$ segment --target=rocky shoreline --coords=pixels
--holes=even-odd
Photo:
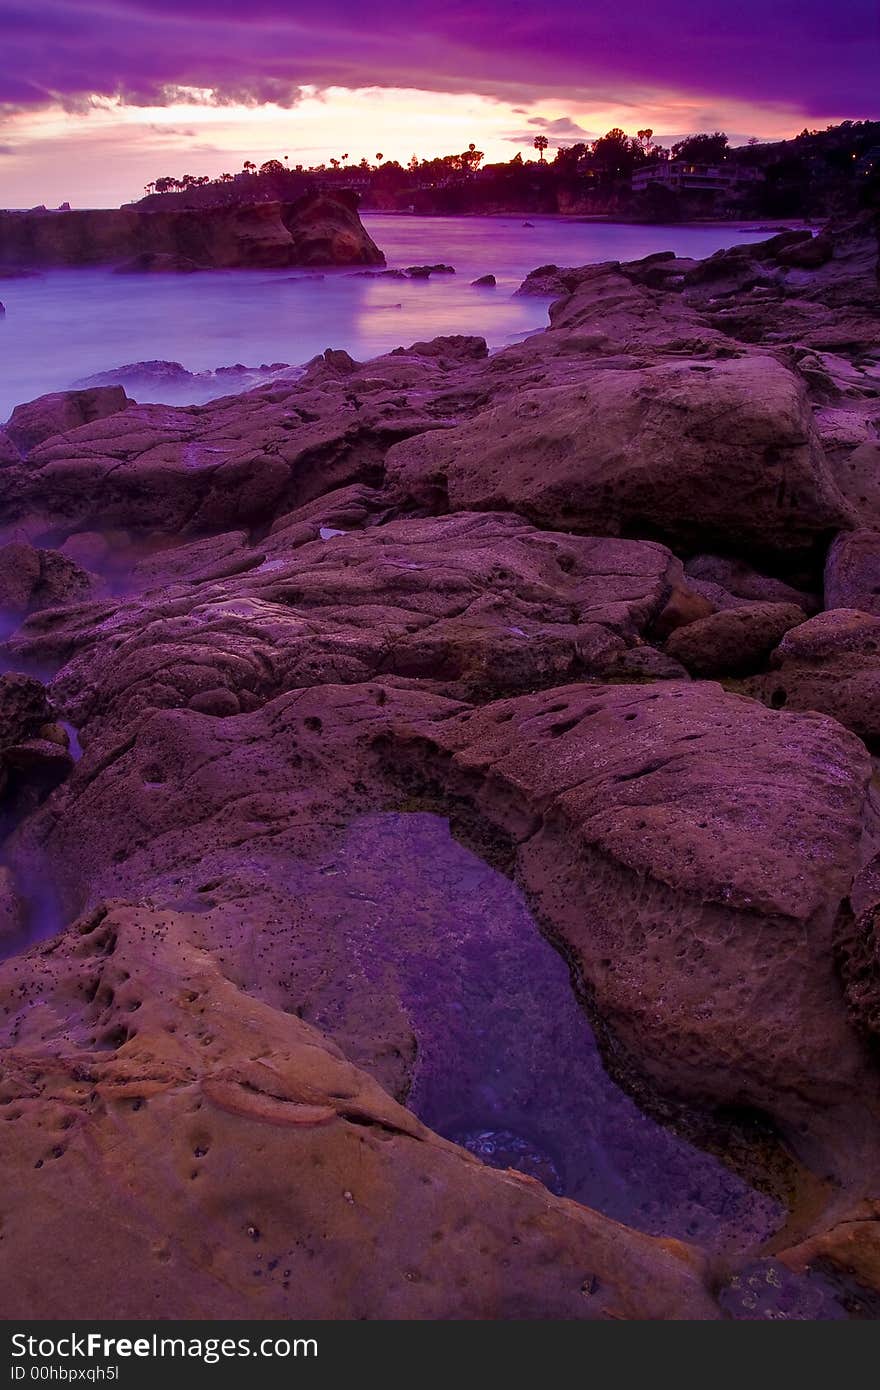
[[[695,262],[660,254],[635,263],[538,269],[522,288],[556,295],[547,330],[489,357],[480,338],[434,338],[363,364],[330,349],[299,376],[195,407],[136,405],[118,385],[64,393],[19,406],[0,432],[2,675],[0,741],[5,841],[0,876],[0,1147],[9,1181],[0,1208],[5,1258],[0,1294],[8,1316],[85,1317],[663,1318],[876,1316],[880,1306],[880,814],[875,769],[880,740],[880,304],[877,222],[866,216],[811,234],[792,232]],[[429,882],[450,876],[426,817],[447,820],[474,862],[454,861],[463,917],[495,892],[488,867],[512,879],[547,938],[563,951],[611,1075],[649,1114],[718,1158],[712,1201],[771,1209],[732,1242],[665,1218],[661,1184],[650,1222],[626,1224],[565,1195],[565,1152],[540,1153],[541,1115],[504,1124],[499,1161],[419,1106],[446,989],[484,969],[479,920],[456,935]],[[534,1068],[551,1066],[557,1110],[574,1075],[562,1036],[527,1023]],[[616,1109],[616,1152],[640,1153],[635,1122]],[[413,919],[397,944],[389,890]],[[428,838],[393,848],[404,821]]]
[[[22,268],[114,264],[121,273],[169,272],[184,273],[213,268],[278,268],[304,266],[384,265],[384,256],[363,227],[357,212],[357,196],[343,191],[330,195],[315,190],[289,202],[241,203],[197,209],[175,207],[147,210],[132,206],[116,209],[0,212],[0,266],[14,270]]]

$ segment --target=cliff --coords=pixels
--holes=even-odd
[[[292,203],[277,202],[196,209],[176,207],[153,211],[131,207],[109,210],[37,213],[0,212],[0,263],[17,266],[74,266],[131,261],[131,269],[268,268],[300,266],[384,264],[384,256],[367,233],[358,216],[356,195],[310,193]]]

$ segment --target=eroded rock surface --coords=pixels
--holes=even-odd
[[[877,1052],[880,806],[871,754],[880,737],[872,563],[877,531],[877,237],[868,216],[811,240],[797,232],[695,263],[664,254],[634,264],[539,270],[523,289],[558,293],[547,331],[489,356],[483,339],[452,336],[416,343],[364,364],[338,349],[249,393],[185,408],[136,404],[109,387],[20,406],[0,434],[0,586],[7,674],[0,679],[4,836],[0,861],[0,1127],[9,1196],[1,1214],[11,1277],[0,1282],[9,1315],[254,1317],[863,1317],[874,1305],[880,1128]],[[554,1056],[539,967],[510,970],[498,873],[566,959],[610,1076]],[[466,1033],[482,988],[492,993],[491,1029],[530,1018],[495,1070]],[[243,232],[254,258],[292,252],[276,210]],[[559,1144],[580,1103],[608,1118],[604,1131],[579,1123],[578,1158]],[[107,1233],[99,1269],[90,1254],[97,1210]],[[436,1059],[463,1059],[459,1086]],[[318,208],[309,245],[328,242]],[[448,1097],[478,1097],[460,1117]]]
[[[108,210],[0,213],[0,259],[11,265],[37,266],[97,264],[119,262],[129,271],[174,271],[228,267],[263,268],[309,265],[384,265],[384,257],[362,225],[357,213],[357,195],[310,193],[292,203],[267,202],[191,209],[178,207],[147,211],[134,206]]]

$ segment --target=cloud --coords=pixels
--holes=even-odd
[[[0,156],[12,156],[15,152],[14,147],[8,144],[0,144]]]
[[[537,116],[531,118],[528,123],[531,127],[538,127],[546,134],[562,138],[581,139],[588,136],[588,132],[576,122],[567,117],[552,119]]]
[[[668,0],[666,5],[627,13],[616,0],[558,0],[551,12],[520,0],[490,0],[476,8],[459,0],[428,0],[416,11],[403,0],[338,0],[303,17],[304,6],[283,0],[4,0],[0,106],[35,107],[59,101],[74,110],[94,92],[136,105],[167,104],[189,89],[211,90],[217,103],[294,105],[302,87],[413,87],[428,91],[473,92],[521,104],[554,97],[582,103],[613,90],[636,96],[647,119],[652,95],[674,91],[781,107],[805,114],[872,116],[880,104],[876,74],[880,65],[880,16],[875,0],[848,0],[845,6],[830,7],[825,0],[742,0],[722,8],[705,6],[705,0]]]

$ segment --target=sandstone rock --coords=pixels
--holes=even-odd
[[[34,810],[68,773],[73,764],[66,747],[45,736],[52,714],[45,687],[33,677],[16,673],[0,675],[0,798],[4,802],[0,828],[5,834],[15,819]]]
[[[771,671],[748,682],[749,692],[775,708],[822,711],[857,733],[872,748],[880,745],[880,618],[848,608],[821,613],[789,631],[771,657]]]
[[[488,355],[488,348],[485,339],[479,336],[459,335],[445,335],[426,341],[419,341],[404,349],[396,349],[395,352],[405,355],[414,355],[419,357],[438,358],[448,363],[485,359]]]
[[[55,550],[41,550],[22,542],[12,542],[0,548],[0,610],[9,615],[22,616],[26,613],[67,603],[75,603],[90,596],[94,579],[71,559]]]
[[[8,464],[20,462],[20,453],[4,429],[0,426],[0,468]]]
[[[27,675],[8,672],[0,676],[0,749],[17,744],[33,736],[50,717],[50,709],[45,688],[40,681]]]
[[[575,972],[611,1072],[640,1102],[792,1203],[780,1252],[786,1281],[830,1260],[836,1288],[869,1283],[880,1166],[877,1030],[880,797],[868,752],[828,711],[874,742],[879,615],[836,611],[802,622],[815,600],[799,590],[834,534],[827,583],[861,585],[875,498],[877,239],[873,221],[833,228],[833,256],[811,267],[791,262],[818,254],[803,234],[724,254],[703,267],[663,254],[629,265],[540,270],[527,287],[556,295],[549,330],[488,356],[484,340],[448,335],[364,363],[331,348],[297,374],[197,408],[135,406],[19,444],[0,432],[0,493],[7,529],[0,571],[12,603],[31,610],[49,542],[63,554],[52,608],[39,605],[5,645],[5,658],[55,672],[50,692],[24,675],[0,681],[0,762],[5,782],[0,922],[11,957],[0,969],[1,1155],[15,1202],[4,1207],[0,1302],[11,1315],[277,1317],[717,1317],[732,1251],[681,1217],[705,1154],[664,1170],[685,1196],[605,1219],[576,1188],[562,1201],[552,1143],[532,1134],[536,1179],[484,1166],[439,1133],[472,1141],[419,1108],[431,1044],[406,980],[436,999],[444,1066],[459,1047],[453,976],[517,1019],[540,1077],[549,1037],[571,1060],[541,1091],[542,1118],[592,1104],[556,1010],[546,1037],[535,1019],[544,999],[529,969],[491,977],[500,914],[475,938],[471,911],[496,904],[489,863],[510,873]],[[339,211],[317,202],[292,231],[278,205],[207,221],[194,243],[179,218],[125,253],[260,265],[338,253]],[[410,823],[448,815],[465,871],[411,839],[392,852],[362,828],[375,817]],[[752,1225],[732,1173],[714,1189],[736,1231],[737,1269],[764,1278],[769,1223]],[[607,1183],[618,1190],[641,1152],[618,1104],[596,1102],[597,1172],[618,1142]],[[685,673],[754,671],[782,628],[790,628],[744,699]],[[78,591],[68,558],[106,577],[102,595]],[[672,1137],[624,1096],[637,1124],[656,1124],[647,1169]],[[39,254],[64,251],[50,214]],[[96,248],[118,219],[81,224]],[[512,1132],[493,1161],[519,1161]],[[95,1190],[105,1219],[95,1246]]]
[[[853,609],[880,617],[880,532],[862,529],[854,532],[841,534],[830,547],[825,568],[825,606],[829,609]]]
[[[26,913],[25,906],[17,889],[12,871],[5,865],[0,865],[0,959],[5,954],[9,946],[22,936],[26,927]]]
[[[666,651],[683,665],[692,675],[703,677],[750,674],[760,667],[788,630],[806,620],[806,613],[794,604],[753,602],[747,606],[714,613],[672,633],[666,644]]]
[[[880,901],[874,901],[853,919],[842,924],[837,941],[837,953],[848,1004],[857,1025],[874,1038],[880,1036]],[[876,881],[876,860],[871,867]]]
[[[5,426],[6,435],[21,452],[27,453],[48,439],[125,410],[130,404],[123,388],[116,385],[85,390],[56,393],[41,397],[17,407]]]
[[[0,973],[5,1062],[3,1096],[15,1121],[2,1126],[3,1169],[21,1174],[14,1206],[4,1211],[3,1307],[12,1316],[132,1316],[145,1305],[157,1316],[366,1318],[527,1317],[717,1317],[704,1262],[694,1250],[675,1241],[656,1241],[551,1195],[536,1181],[491,1169],[430,1132],[310,1026],[261,1002],[237,985],[197,943],[186,915],[119,906],[84,919],[48,952],[7,963]],[[103,1217],[96,1264],[95,1194],[99,1191]]]
[[[435,264],[413,265],[406,268],[405,273],[413,278],[427,278],[432,274],[455,274],[455,269],[450,265],[443,263],[437,263]]]
[[[171,253],[151,252],[143,252],[114,268],[116,274],[165,273],[194,273],[206,268],[188,257]]]
[[[685,569],[689,581],[696,580],[717,585],[731,595],[749,601],[776,604],[794,604],[811,614],[819,606],[815,597],[781,580],[760,574],[744,561],[721,556],[700,554],[687,561]]]
[[[412,755],[516,844],[517,872],[550,928],[573,948],[598,1009],[622,1045],[665,1088],[761,1106],[789,1126],[804,1106],[865,1105],[876,1118],[875,1082],[840,1001],[833,954],[835,923],[856,864],[868,770],[862,746],[832,721],[815,715],[777,715],[707,684],[646,687],[571,687],[463,713],[414,736]],[[869,1162],[856,1140],[855,1150],[832,1161],[852,1170]],[[809,1125],[825,1128],[814,1109]],[[824,1145],[837,1146],[826,1127]]]
[[[877,1319],[880,1293],[880,1201],[865,1200],[845,1213],[840,1221],[828,1230],[808,1238],[801,1243],[782,1252],[780,1258],[793,1270],[800,1272],[815,1268],[827,1277],[829,1270],[845,1290],[846,1304],[852,1317],[863,1319]]]
[[[0,214],[0,256],[13,265],[59,265],[92,264],[146,258],[145,264],[155,267],[170,260],[179,268],[181,257],[200,266],[268,268],[301,265],[384,264],[384,257],[360,223],[355,195],[308,194],[292,203],[260,203],[192,209],[176,207],[155,212],[129,207],[119,209],[32,215],[8,212]]]
[[[714,611],[715,605],[709,600],[690,586],[682,583],[675,586],[662,610],[657,616],[651,627],[651,636],[662,640],[675,631],[707,617]]]
[[[345,371],[333,352],[311,365],[301,380],[271,382],[247,397],[228,396],[202,407],[131,405],[124,411],[33,447],[27,464],[4,468],[0,490],[8,520],[25,517],[37,536],[62,524],[65,531],[128,528],[174,534],[185,528],[190,535],[267,522],[325,493],[354,482],[373,484],[381,479],[384,457],[392,442],[449,421],[449,412],[462,406],[445,392],[451,373],[462,381],[480,370],[487,351],[483,339],[449,338],[400,350],[364,368],[345,354]]]
[[[826,232],[813,237],[781,247],[776,253],[776,260],[786,266],[812,270],[822,266],[831,259],[833,252],[833,240]]]
[[[691,362],[659,365],[638,372],[606,370],[586,377],[581,386],[528,390],[452,430],[423,434],[390,450],[386,463],[389,482],[403,499],[451,509],[515,508],[542,525],[611,535],[641,530],[684,544],[707,539],[788,550],[809,545],[837,524],[849,525],[850,511],[829,477],[802,392],[795,378],[773,359],[757,356],[713,365]]]
[[[644,644],[661,612],[668,631],[670,597],[684,590],[680,562],[658,544],[542,533],[513,515],[464,515],[444,518],[398,521],[346,535],[333,526],[320,528],[327,538],[312,540],[316,524],[302,521],[302,543],[290,551],[299,527],[293,517],[255,552],[234,535],[188,545],[181,555],[158,553],[137,570],[151,592],[109,609],[93,606],[71,611],[69,623],[33,618],[14,639],[15,650],[42,661],[68,661],[56,684],[80,729],[122,723],[151,709],[187,704],[214,714],[238,713],[238,701],[251,708],[286,689],[324,682],[358,682],[380,673],[422,679],[449,693],[481,696],[550,684],[582,675],[632,671],[634,655],[645,677],[678,674],[647,648],[654,667],[643,664]],[[218,700],[221,689],[235,698]]]
[[[859,429],[855,438],[829,452],[831,470],[836,483],[857,516],[862,527],[875,529],[880,523],[880,442],[863,437],[863,430]]]

